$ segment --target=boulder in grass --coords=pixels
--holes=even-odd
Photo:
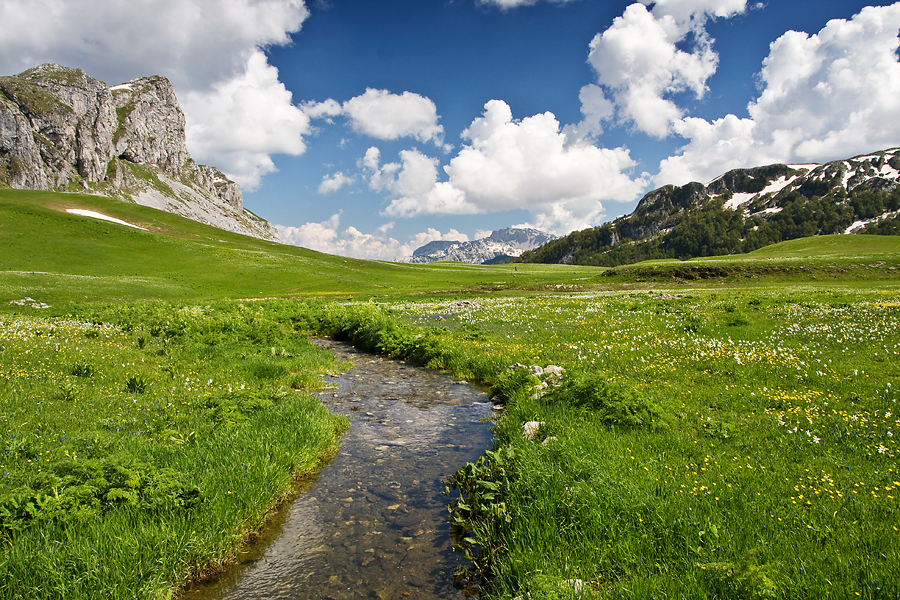
[[[544,424],[544,422],[533,421],[529,421],[523,424],[523,436],[524,438],[532,441],[536,439],[540,429]]]

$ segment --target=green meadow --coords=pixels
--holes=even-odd
[[[900,340],[900,242],[892,236],[836,236],[796,240],[738,257],[646,263],[612,269],[542,265],[403,265],[341,258],[235,235],[147,208],[91,196],[0,190],[0,598],[168,598],[191,578],[224,566],[292,490],[335,452],[345,422],[329,414],[310,393],[322,387],[320,375],[343,367],[307,340],[310,334],[326,335],[488,385],[503,410],[496,424],[496,446],[448,480],[449,517],[466,535],[458,550],[471,557],[474,566],[458,578],[482,585],[483,598],[900,598],[900,492],[898,387]],[[63,212],[67,207],[94,210],[146,228],[148,232]]]
[[[93,196],[0,189],[0,238],[4,249],[0,268],[0,294],[11,299],[30,296],[51,306],[51,312],[81,302],[153,300],[176,301],[271,297],[292,298],[335,296],[343,298],[441,292],[502,291],[513,289],[545,289],[549,285],[574,284],[601,270],[537,265],[487,267],[454,263],[415,265],[370,261],[339,257],[234,234],[164,212],[111,199]],[[73,208],[95,211],[147,229],[143,231],[106,221],[65,213]]]

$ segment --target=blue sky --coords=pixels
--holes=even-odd
[[[15,73],[48,60],[80,68],[112,85],[138,76],[161,74],[171,78],[188,120],[188,148],[199,162],[218,166],[243,186],[245,206],[278,226],[284,241],[339,254],[395,260],[433,239],[477,239],[502,226],[533,226],[558,234],[599,224],[631,211],[642,194],[663,184],[707,181],[729,169],[778,162],[821,162],[900,145],[900,63],[897,55],[900,3],[847,1],[643,0],[636,2],[577,0],[138,0],[124,4],[103,0],[0,0],[0,73]]]

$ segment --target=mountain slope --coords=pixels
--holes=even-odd
[[[447,241],[433,241],[415,250],[411,258],[405,262],[424,263],[442,261],[451,261],[475,264],[493,264],[505,262],[509,258],[518,257],[525,251],[534,249],[552,240],[554,236],[535,229],[508,228],[494,231],[489,237],[469,242]]]
[[[109,302],[117,300],[180,300],[203,301],[222,298],[376,296],[443,291],[450,293],[571,285],[598,270],[556,265],[532,265],[516,270],[507,264],[490,267],[460,263],[406,264],[362,260],[325,254],[303,248],[229,232],[167,212],[98,195],[7,189],[0,189],[0,311],[21,309],[12,303],[26,297],[51,305],[51,312],[74,302]],[[68,212],[72,208],[115,218],[142,229]]]
[[[165,77],[144,77],[111,87],[79,70],[46,63],[15,76],[0,77],[0,185],[20,189],[75,191],[105,195],[168,211],[221,228],[262,238],[278,240],[274,228],[243,208],[240,186],[229,180],[217,168],[196,164],[185,146],[185,119],[170,83]]]
[[[651,191],[642,198],[633,213],[596,228],[574,232],[521,256],[519,262],[565,263],[605,266],[613,266],[657,258],[685,258],[749,252],[773,243],[813,235],[857,233],[897,233],[900,229],[900,149],[891,149],[819,165],[774,165],[730,171],[705,185],[694,182],[679,187],[670,185]]]

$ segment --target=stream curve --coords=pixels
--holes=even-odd
[[[475,461],[491,444],[491,404],[485,393],[447,375],[358,351],[347,345],[322,338],[314,341],[335,353],[339,361],[350,360],[355,366],[346,372],[325,377],[335,387],[319,393],[321,400],[334,412],[348,415],[352,423],[341,439],[338,455],[285,506],[252,547],[240,557],[238,563],[214,580],[188,588],[182,597],[190,600],[309,599],[344,600],[366,598],[460,599],[470,597],[453,586],[453,572],[467,561],[452,551],[453,539],[446,506],[449,499],[441,495],[445,480],[468,461]]]

